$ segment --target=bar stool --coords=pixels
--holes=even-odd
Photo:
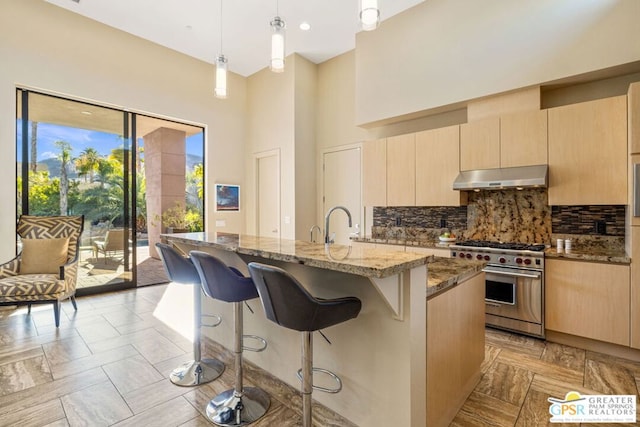
[[[225,366],[222,362],[216,359],[201,359],[201,328],[202,324],[201,303],[201,291],[200,278],[191,260],[179,254],[172,246],[161,243],[156,243],[156,247],[168,277],[173,282],[193,285],[194,293],[194,339],[193,344],[194,360],[186,362],[173,370],[170,376],[171,383],[181,386],[193,386],[210,382],[217,378],[223,373]],[[214,327],[220,324],[221,319],[218,315],[208,316],[216,318],[216,323],[205,325]]]
[[[206,295],[217,300],[233,303],[235,336],[234,343],[235,369],[235,385],[233,389],[226,390],[212,399],[206,409],[207,417],[218,426],[241,426],[252,423],[262,417],[270,407],[270,399],[266,392],[258,387],[243,387],[243,350],[261,352],[268,346],[265,340],[254,335],[243,335],[243,302],[259,297],[252,278],[243,276],[241,272],[234,268],[228,266],[219,259],[207,253],[198,251],[191,251],[190,256],[199,274],[203,289]],[[244,338],[251,338],[261,341],[262,347],[257,348],[245,347],[243,342]]]
[[[297,374],[302,383],[301,388],[303,408],[303,427],[312,427],[312,390],[316,390],[332,393],[337,393],[343,388],[340,378],[332,372],[325,369],[313,368],[313,345],[312,332],[341,323],[358,316],[361,309],[361,301],[354,297],[346,297],[334,299],[319,299],[312,296],[292,275],[280,268],[253,262],[248,264],[249,271],[257,289],[267,318],[280,326],[302,332],[302,369],[298,370]],[[337,387],[333,389],[326,388],[313,385],[313,372],[319,372],[330,375],[337,382]]]

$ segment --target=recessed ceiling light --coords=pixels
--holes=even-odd
[[[92,115],[92,112],[88,111],[81,111],[81,114],[86,115]]]
[[[310,30],[311,27],[309,23],[305,21],[303,21],[299,26],[300,29],[304,31],[306,31]]]

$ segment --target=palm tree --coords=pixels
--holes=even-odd
[[[93,183],[95,174],[98,169],[99,162],[101,158],[100,154],[98,152],[95,148],[90,147],[82,151],[79,157],[75,159],[75,164],[78,170],[78,175],[85,177],[85,183],[87,178],[89,176],[89,182]]]
[[[71,153],[72,149],[71,145],[67,142],[59,140],[55,142],[55,146],[61,150],[58,156],[61,163],[60,176],[60,215],[67,215],[68,211],[68,204],[69,182],[67,171],[67,167],[72,160]]]

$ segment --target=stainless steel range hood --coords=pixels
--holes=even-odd
[[[455,180],[453,184],[453,190],[495,190],[517,188],[546,188],[548,185],[548,165],[536,165],[534,166],[528,166],[504,168],[462,171]]]

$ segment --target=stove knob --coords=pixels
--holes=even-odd
[[[499,262],[503,264],[506,263],[506,259],[504,257],[500,257],[499,260]]]
[[[466,257],[467,259],[471,259],[472,257],[473,256],[469,253],[465,255],[467,256]]]
[[[465,254],[461,252],[460,251],[459,256],[460,258],[464,258],[465,256]]]
[[[523,262],[522,258],[518,258],[520,257],[516,258],[516,260],[515,260],[517,264],[521,264]]]
[[[476,255],[476,257],[478,260],[482,260],[483,258],[484,257],[480,254]]]
[[[524,262],[526,265],[530,265],[531,263],[531,259],[525,259]]]
[[[484,255],[484,260],[486,261],[490,261],[490,259],[491,259],[489,255]]]

